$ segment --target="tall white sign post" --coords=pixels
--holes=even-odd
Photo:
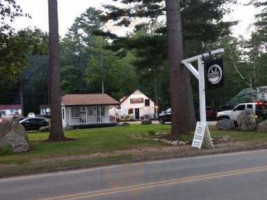
[[[203,58],[208,57],[211,55],[219,54],[220,53],[224,53],[224,49],[219,49],[206,53],[186,59],[182,61],[182,65],[183,63],[193,75],[198,79],[199,85],[199,94],[200,114],[200,121],[197,125],[194,139],[192,143],[192,147],[195,147],[201,149],[202,145],[202,144],[207,147],[213,147],[213,144],[209,130],[206,120],[206,104],[205,83],[205,75],[204,62]],[[198,63],[198,71],[192,64],[192,63],[197,61]]]

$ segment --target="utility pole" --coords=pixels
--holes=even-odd
[[[23,82],[21,78],[20,83],[20,103],[22,107],[22,111],[21,115],[24,116],[24,106],[23,91]]]
[[[103,45],[103,39],[101,36],[101,42],[100,57],[100,62],[102,74],[101,86],[102,90],[102,94],[106,93],[105,92],[104,77],[104,73],[103,58],[103,51],[102,53]]]
[[[102,91],[103,95],[105,92],[104,77],[104,72],[103,67],[104,69],[103,64],[103,57],[102,50],[101,48],[100,57],[100,61],[102,74],[102,78],[101,83]]]

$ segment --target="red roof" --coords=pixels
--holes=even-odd
[[[108,95],[106,94],[69,94],[62,97],[62,101],[63,105],[68,106],[78,106],[95,105],[119,105],[119,102],[114,99]]]
[[[18,109],[22,109],[22,105],[0,105],[0,110],[5,110]]]

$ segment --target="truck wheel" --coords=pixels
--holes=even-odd
[[[231,119],[229,117],[225,116],[221,117],[220,116],[219,120]]]
[[[165,122],[163,118],[159,118],[159,123],[161,124],[165,124]]]

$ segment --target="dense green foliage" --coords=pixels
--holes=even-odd
[[[48,100],[48,47],[48,35],[40,30],[38,29],[31,30],[31,29],[20,30],[16,35],[16,38],[21,41],[21,45],[19,46],[14,45],[13,47],[17,47],[19,52],[23,55],[23,60],[22,65],[20,71],[18,68],[20,63],[18,61],[15,65],[17,74],[11,74],[14,76],[14,80],[9,79],[6,83],[10,85],[11,90],[2,93],[0,94],[4,96],[1,100],[2,103],[10,104],[23,102],[25,114],[29,112],[35,111],[39,111],[40,104],[47,104]],[[16,56],[13,56],[12,61],[15,61]],[[19,93],[23,93],[22,97]],[[4,87],[7,85],[0,85]]]
[[[169,108],[169,84],[167,63],[166,24],[164,19],[165,11],[165,5],[163,0],[121,0],[123,7],[108,5],[101,11],[94,8],[89,8],[76,19],[66,35],[61,40],[61,55],[62,95],[69,93],[101,93],[103,81],[105,92],[119,99],[137,88],[158,102],[161,109]],[[189,57],[213,49],[222,47],[226,49],[224,56],[226,78],[224,89],[207,91],[207,104],[216,106],[223,105],[244,88],[254,88],[258,86],[266,85],[267,74],[265,69],[267,61],[266,50],[266,38],[267,29],[266,20],[267,6],[266,0],[253,0],[254,5],[262,11],[256,16],[255,29],[250,40],[230,37],[230,27],[236,22],[226,22],[222,19],[229,11],[226,5],[235,1],[233,0],[204,1],[200,0],[185,0],[181,3],[185,57]],[[20,88],[22,88],[24,104],[26,113],[31,111],[39,112],[39,105],[49,103],[48,68],[48,35],[37,29],[26,29],[15,33],[9,24],[18,16],[24,16],[21,10],[14,0],[4,0],[0,7],[2,17],[0,27],[0,73],[5,74],[0,81],[0,104],[20,103]],[[110,32],[105,32],[105,23],[110,21],[119,26],[130,26],[136,24],[133,32],[123,37],[118,36]],[[196,80],[192,79],[194,92],[195,106],[198,102],[198,86]],[[140,24],[135,23],[140,19]]]
[[[1,57],[0,62],[0,72],[1,76],[0,83],[0,90],[9,92],[12,91],[14,85],[12,84],[17,80],[18,75],[25,66],[26,62],[25,54],[22,50],[25,46],[25,44],[21,38],[13,33],[13,30],[10,25],[15,19],[17,17],[23,15],[21,8],[17,5],[15,0],[3,0],[0,4],[0,11],[1,15],[0,24],[0,53]],[[4,92],[5,93],[0,93],[0,98],[2,102],[7,102],[11,100],[10,95]]]
[[[124,37],[113,38],[112,50],[116,50],[123,55],[121,50],[134,52],[137,59],[134,64],[145,82],[151,87],[145,87],[144,91],[151,96],[158,100],[161,107],[165,108],[169,106],[168,81],[167,57],[166,32],[166,25],[164,21],[160,20],[165,14],[165,6],[164,1],[160,0],[149,1],[129,0],[119,1],[126,6],[118,7],[110,5],[104,6],[108,11],[101,17],[105,22],[112,21],[119,26],[130,26],[132,22],[136,23],[136,18],[141,18],[142,23],[135,26],[135,32],[133,35]],[[230,27],[236,23],[223,21],[223,18],[229,11],[225,5],[236,2],[231,0],[209,1],[204,1],[198,0],[196,1],[184,0],[181,5],[184,45],[184,53],[185,57],[193,56],[210,50],[218,44],[218,40],[230,34]],[[208,104],[213,104],[215,100],[213,95],[208,95]],[[194,92],[196,98],[198,93],[196,82],[194,82]],[[197,97],[194,102],[197,106]],[[225,100],[219,103],[225,103]],[[232,71],[229,67],[228,71]]]
[[[257,29],[253,32],[252,37],[248,44],[248,47],[250,50],[248,54],[249,56],[250,65],[252,66],[255,71],[255,76],[254,87],[260,86],[264,84],[266,84],[267,74],[266,70],[267,64],[267,57],[266,53],[267,49],[267,1],[265,0],[261,0],[257,1],[254,1],[254,5],[258,8],[261,10],[260,11],[256,16],[255,29]]]
[[[134,59],[133,55],[130,53],[123,58],[117,57],[111,50],[107,50],[105,47],[110,45],[104,37],[95,34],[95,32],[101,29],[101,23],[99,19],[100,11],[93,8],[88,8],[81,16],[77,18],[66,36],[62,39],[61,48],[62,85],[64,93],[101,93],[101,83],[104,82],[105,88],[105,92],[110,94],[116,98],[119,98],[135,89],[135,72],[132,63]]]
[[[21,8],[20,7],[16,2],[16,0],[2,0],[0,4],[1,21],[0,22],[0,34],[1,38],[2,36],[12,32],[12,28],[9,23],[14,21],[16,17],[24,16],[24,15]]]

